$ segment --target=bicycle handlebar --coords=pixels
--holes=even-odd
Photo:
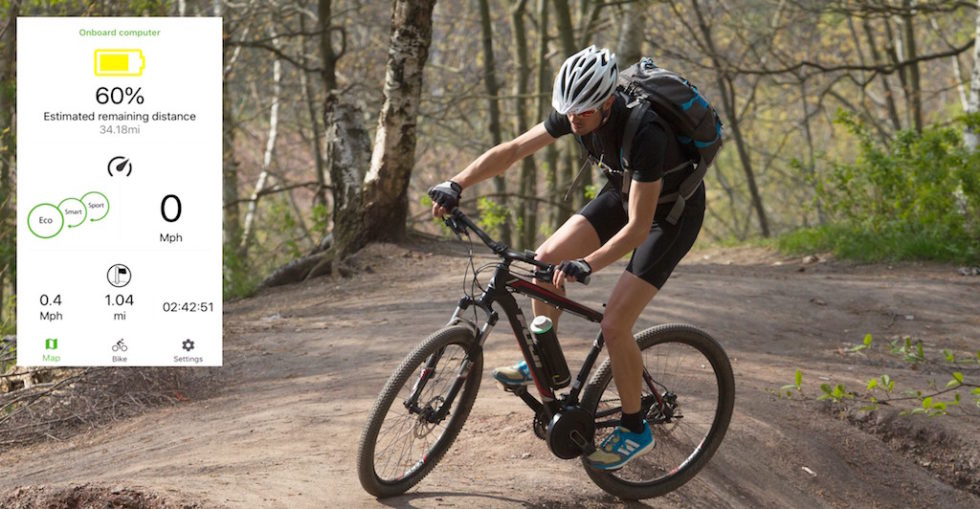
[[[535,259],[536,253],[527,249],[522,253],[511,250],[506,244],[496,241],[477,225],[457,207],[452,209],[449,215],[443,217],[443,221],[457,236],[466,233],[467,229],[477,235],[492,252],[505,259],[527,263],[541,270],[534,270],[534,277],[539,280],[551,281],[556,266]],[[592,276],[587,276],[581,280],[576,281],[587,286]]]

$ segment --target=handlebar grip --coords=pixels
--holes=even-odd
[[[588,285],[590,282],[591,278],[591,274],[586,276],[582,279],[576,281],[584,285]]]

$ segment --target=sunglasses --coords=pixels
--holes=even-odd
[[[578,117],[587,118],[593,115],[599,111],[597,107],[596,109],[593,109],[577,113],[568,113],[568,116],[573,117]]]

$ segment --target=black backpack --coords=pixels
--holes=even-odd
[[[618,89],[633,99],[627,104],[630,113],[625,125],[622,144],[623,198],[627,198],[631,172],[630,158],[633,139],[648,108],[652,108],[691,156],[692,160],[670,169],[666,173],[684,170],[693,165],[693,171],[682,181],[677,192],[662,195],[657,203],[675,202],[667,218],[668,222],[675,225],[683,210],[685,203],[699,187],[709,167],[722,145],[722,124],[716,111],[700,94],[695,86],[678,74],[656,66],[651,58],[646,57],[619,73]]]

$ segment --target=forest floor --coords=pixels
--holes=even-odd
[[[375,245],[356,256],[357,275],[348,279],[320,278],[297,285],[272,289],[224,306],[224,366],[217,371],[207,397],[149,409],[139,416],[0,452],[0,507],[480,507],[604,507],[624,505],[592,484],[578,460],[557,460],[531,431],[531,412],[517,398],[498,389],[489,374],[492,366],[512,364],[520,355],[504,321],[487,340],[482,387],[470,417],[447,456],[427,478],[403,496],[378,501],[361,490],[355,469],[358,441],[368,413],[387,376],[414,345],[446,322],[460,294],[465,258],[456,243],[427,241],[412,245]],[[927,363],[914,368],[886,353],[888,340],[907,337],[925,342],[927,356],[939,356],[944,347],[964,356],[980,351],[980,277],[959,275],[955,266],[936,264],[865,265],[826,260],[789,259],[758,247],[693,251],[640,319],[637,329],[668,321],[694,323],[719,339],[733,361],[737,398],[730,429],[715,457],[692,481],[663,497],[625,505],[633,507],[980,507],[980,412],[975,408],[952,409],[952,417],[897,416],[895,410],[866,413],[816,400],[821,383],[842,383],[860,393],[869,378],[887,373],[897,381],[896,391],[945,384],[950,377],[942,365]],[[597,331],[589,324],[569,317],[561,336],[570,366],[578,366]],[[571,297],[598,307],[623,268],[617,266],[596,274],[591,285],[570,288]],[[805,398],[779,399],[774,391],[792,382],[797,368],[802,369]],[[846,353],[868,333],[876,339],[870,354]],[[974,382],[980,377],[976,362],[961,371]]]

